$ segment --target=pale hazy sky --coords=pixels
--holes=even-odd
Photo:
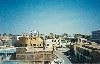
[[[100,0],[0,0],[0,33],[12,33],[16,34],[17,33],[28,32],[34,29],[38,30],[42,33],[48,33],[52,32],[55,33],[60,34],[65,32],[70,34],[77,33],[87,34],[91,33],[91,31],[95,30],[100,29]]]

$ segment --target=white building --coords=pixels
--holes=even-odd
[[[60,39],[47,39],[46,42],[46,47],[49,48],[53,47],[53,45],[58,46],[56,47],[60,46]]]
[[[46,47],[49,48],[53,47],[54,44],[56,47],[66,47],[66,41],[65,40],[57,39],[47,39],[46,42]]]

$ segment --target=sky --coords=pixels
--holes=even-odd
[[[90,34],[91,32],[92,31],[100,29],[100,0],[0,0],[0,33],[11,33],[16,34],[26,32],[30,32],[32,30],[37,30],[41,33],[50,33],[50,32],[58,34],[66,33],[71,34],[77,33],[86,34]]]

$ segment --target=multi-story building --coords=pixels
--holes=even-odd
[[[79,37],[78,42],[74,43],[72,43],[69,45],[70,51],[70,56],[72,60],[73,61],[77,63],[100,63],[100,45],[94,42],[87,41],[87,39],[80,38]]]
[[[46,43],[46,47],[51,48],[52,48],[53,45],[57,46],[58,48],[60,45],[61,40],[59,39],[47,39],[45,43]]]
[[[81,40],[80,39],[78,43],[70,44],[70,55],[72,59],[75,59],[72,61],[76,62],[81,63],[99,63],[100,61],[100,45],[99,45],[94,42],[89,42],[84,39]]]
[[[100,45],[84,45],[80,46],[82,45],[77,45],[76,48],[76,55],[78,62],[85,63],[100,63]]]
[[[19,39],[16,44],[16,46],[25,47],[29,46],[38,47],[43,47],[43,39],[40,38],[38,34],[37,35],[35,31],[35,33],[30,32],[32,33],[26,35],[25,33],[23,36],[19,37]]]
[[[100,42],[100,30],[96,30],[98,31],[92,31],[92,36],[91,41],[93,41],[99,44]]]
[[[39,37],[20,37],[16,44],[16,46],[19,46],[24,47],[22,46],[26,47],[28,46],[39,47],[43,47],[43,40]]]
[[[53,46],[54,45],[57,47],[66,47],[67,43],[66,41],[62,39],[58,39],[54,38],[55,39],[46,39],[46,43],[45,41],[46,47],[50,47],[49,48]]]

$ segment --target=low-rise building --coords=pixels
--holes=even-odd
[[[2,44],[2,46],[5,45],[10,45],[10,46],[15,44],[17,40],[16,36],[10,36],[6,35],[4,36],[0,36],[0,40]]]
[[[46,47],[50,48],[54,46],[53,45],[57,46],[58,48],[60,45],[61,40],[59,39],[47,39],[45,43],[46,43]]]
[[[16,46],[27,47],[28,46],[39,47],[43,47],[43,40],[39,37],[20,37],[16,44]]]

